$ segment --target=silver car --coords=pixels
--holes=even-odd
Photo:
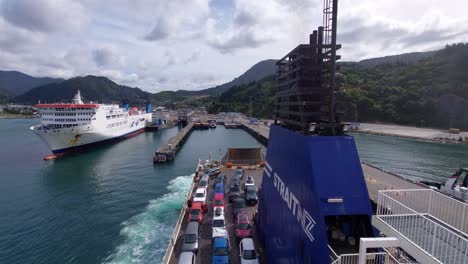
[[[195,264],[196,262],[196,255],[192,252],[181,252],[180,256],[179,254],[179,259],[178,264]]]
[[[196,221],[191,221],[187,226],[186,230],[183,237],[182,246],[182,251],[187,251],[196,253],[198,249],[199,231],[199,223]]]
[[[239,245],[240,255],[240,260],[241,264],[258,264],[259,262],[258,257],[258,253],[256,252],[253,240],[250,238],[245,238],[243,239],[242,239]]]

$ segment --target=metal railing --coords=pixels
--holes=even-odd
[[[468,236],[468,204],[460,201],[436,191],[429,189],[414,189],[412,190],[384,190],[380,192],[411,209],[418,213],[427,215],[443,223],[452,229],[462,233],[464,236]]]
[[[454,200],[447,199],[438,196],[439,194],[431,190],[389,190],[387,191],[379,191],[376,217],[392,229],[404,237],[411,243],[442,263],[468,263],[468,240],[465,234],[450,224],[457,223],[460,227],[459,219],[452,219],[450,218],[463,216],[464,212],[450,211],[463,208]],[[442,220],[447,219],[448,223]],[[436,206],[444,207],[440,209]]]
[[[366,257],[365,263],[368,264],[402,264],[404,263],[400,262],[390,254],[389,253],[385,251],[386,252],[370,253],[366,253],[365,257]],[[359,254],[355,253],[357,254],[343,254],[339,256],[336,260],[331,263],[333,264],[358,264],[359,262]]]
[[[178,238],[182,223],[183,223],[185,215],[189,207],[188,208],[188,203],[187,201],[191,199],[194,189],[195,185],[195,181],[192,181],[188,194],[185,200],[182,208],[177,222],[174,228],[174,230],[170,240],[163,259],[163,264],[167,264],[169,263],[174,252],[174,249]],[[199,171],[199,167],[201,163],[201,161],[199,160],[194,178],[195,180],[196,175]]]

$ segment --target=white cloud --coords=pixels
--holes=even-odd
[[[97,66],[102,67],[117,67],[122,66],[125,62],[125,57],[119,54],[119,52],[116,48],[112,47],[104,47],[96,49],[93,52],[93,59]]]
[[[63,31],[61,30],[71,31],[79,29],[88,22],[88,19],[84,12],[83,8],[79,2],[71,0],[63,0],[59,1],[53,0],[3,0],[1,3],[1,12],[4,18],[9,22],[15,25],[32,31],[45,32]]]
[[[0,69],[21,71],[36,76],[70,77],[89,74],[106,76],[118,83],[140,87],[149,91],[207,88],[233,79],[260,60],[281,57],[297,45],[308,41],[308,35],[322,23],[322,0],[170,0],[115,0],[111,1],[79,0],[0,0]],[[468,18],[466,14],[468,3],[464,0],[450,0],[450,3],[422,0],[403,1],[369,0],[339,0],[338,38],[343,47],[339,52],[344,60],[354,60],[413,51],[423,51],[442,47],[447,43],[468,41]]]
[[[209,4],[209,0],[172,0],[170,1],[158,1],[152,6],[155,13],[155,20],[153,28],[144,38],[149,41],[158,41],[170,38],[179,39],[184,39],[199,36],[201,29],[196,27],[208,16],[210,9]]]

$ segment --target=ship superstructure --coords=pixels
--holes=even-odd
[[[86,103],[82,101],[80,92],[79,90],[72,100],[72,103],[66,104],[38,104],[34,106],[39,108],[41,113],[41,124],[31,127],[31,128],[50,148],[54,154],[61,154],[81,148],[93,144],[129,136],[143,131],[147,124],[152,121],[151,106],[148,102],[144,111],[137,108],[129,108],[128,104],[125,104],[121,107],[115,104],[108,104]]]

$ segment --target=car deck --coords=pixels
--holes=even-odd
[[[208,213],[204,215],[203,222],[200,226],[200,237],[196,263],[204,264],[211,263],[212,255],[212,226],[214,194],[214,179],[210,179],[210,182],[207,191],[206,203],[208,207]],[[226,228],[229,234],[230,252],[230,263],[235,264],[240,263],[239,250],[239,244],[240,240],[237,239],[235,233],[235,221],[233,217],[233,212],[232,203],[229,202],[229,190],[230,182],[235,172],[236,168],[229,169],[223,168],[221,174],[226,174],[225,193],[224,197],[225,201],[225,216]],[[188,223],[188,214],[189,210],[183,215],[184,218],[175,244],[173,253],[170,257],[169,263],[173,264],[177,263],[179,255],[181,252],[181,246],[184,233]],[[241,181],[241,197],[245,198],[244,188],[245,178],[249,175],[254,177],[255,186],[257,191],[261,185],[263,171],[261,168],[251,169],[245,168],[244,175]],[[258,205],[253,206],[247,206],[244,211],[249,215],[249,219],[253,227],[253,239],[258,253],[262,252],[258,250],[261,246],[257,235],[256,228],[253,217]],[[263,263],[261,254],[258,262]],[[196,189],[198,185],[197,184],[193,187]]]

